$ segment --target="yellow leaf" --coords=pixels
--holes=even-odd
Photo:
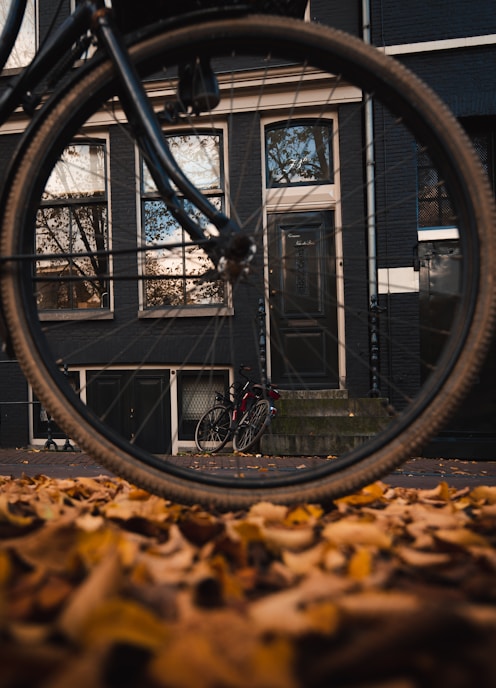
[[[261,531],[259,525],[255,523],[251,523],[247,521],[242,521],[235,524],[233,530],[245,541],[258,541],[263,539]]]
[[[379,482],[375,482],[365,487],[359,492],[347,496],[339,499],[335,500],[336,505],[360,505],[372,503],[383,498],[385,487],[383,483]]]
[[[358,549],[352,556],[349,562],[348,569],[348,575],[354,579],[360,580],[370,575],[372,568],[372,556],[371,551],[363,547]]]
[[[309,524],[313,524],[323,515],[323,511],[320,507],[313,505],[307,505],[294,508],[287,514],[285,521],[286,525]]]
[[[310,604],[306,610],[306,615],[309,620],[309,624],[312,630],[316,632],[328,635],[335,632],[339,628],[340,615],[336,606],[333,602],[326,601],[319,602]]]
[[[79,531],[77,538],[77,553],[87,566],[100,561],[107,555],[110,550],[115,549],[118,553],[121,561],[123,565],[131,565],[134,561],[139,547],[137,542],[130,539],[118,531],[108,526],[95,531]]]
[[[150,611],[131,600],[112,598],[97,606],[87,618],[81,633],[81,641],[88,646],[97,646],[101,644],[126,643],[143,647],[153,650],[159,649],[170,636],[170,632],[162,622]]]

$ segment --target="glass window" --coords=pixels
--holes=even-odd
[[[266,171],[268,187],[295,185],[324,184],[333,183],[332,154],[332,124],[327,122],[300,122],[289,125],[281,124],[267,128],[266,133]]]
[[[419,148],[417,160],[418,192],[418,228],[451,227],[456,226],[456,220],[451,203],[444,186],[441,182],[438,171],[433,165],[427,153]]]
[[[186,440],[193,440],[197,422],[208,409],[215,404],[215,397],[217,393],[227,395],[229,384],[229,375],[227,370],[218,371],[181,371],[178,375],[178,413],[179,439]]]
[[[142,180],[142,224],[145,247],[143,270],[148,279],[144,280],[144,308],[222,305],[226,303],[226,287],[223,281],[202,281],[201,277],[213,267],[202,249],[195,244],[168,211],[166,205],[158,196],[157,190],[145,163],[143,163]],[[209,197],[210,202],[221,211],[224,205],[222,158],[222,139],[220,134],[189,134],[168,136],[167,140],[175,159],[192,182]],[[185,199],[181,199],[188,214],[204,228],[208,227],[209,221]]]
[[[42,257],[37,262],[37,301],[39,309],[50,310],[101,308],[109,306],[107,277],[108,273],[108,215],[106,181],[106,156],[104,143],[73,144],[66,149],[50,176],[43,196],[44,202],[37,215],[36,252]]]
[[[20,68],[28,64],[34,56],[36,49],[36,41],[35,0],[28,0],[22,25],[12,52],[6,64],[6,68]],[[11,0],[0,0],[0,27],[4,26],[10,6]]]

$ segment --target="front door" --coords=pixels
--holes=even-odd
[[[269,217],[269,285],[271,376],[274,382],[289,389],[308,388],[337,388],[339,384],[334,225],[334,214],[330,211],[304,213],[274,214]]]
[[[87,371],[87,404],[114,429],[125,438],[133,441],[140,447],[154,453],[170,453],[171,447],[169,378],[169,370],[106,370],[106,371]]]

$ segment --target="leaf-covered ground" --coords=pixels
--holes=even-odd
[[[433,491],[393,488],[378,482],[324,510],[306,503],[294,509],[261,502],[246,512],[219,514],[171,503],[114,478],[57,480],[45,478],[0,479],[0,688],[335,688],[411,688],[415,687],[488,688],[496,686],[496,486],[457,490],[442,482]]]

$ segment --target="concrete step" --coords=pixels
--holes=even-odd
[[[315,390],[311,391],[282,391],[282,398],[276,402],[278,412],[267,432],[261,437],[260,452],[271,455],[306,455],[333,456],[343,454],[371,438],[387,425],[390,419],[388,413],[386,400],[373,398],[349,398],[346,390]]]
[[[269,430],[261,437],[259,449],[261,453],[271,456],[339,456],[353,449],[373,437],[374,433],[370,435],[361,435],[357,433],[348,435],[317,435],[277,434]]]

